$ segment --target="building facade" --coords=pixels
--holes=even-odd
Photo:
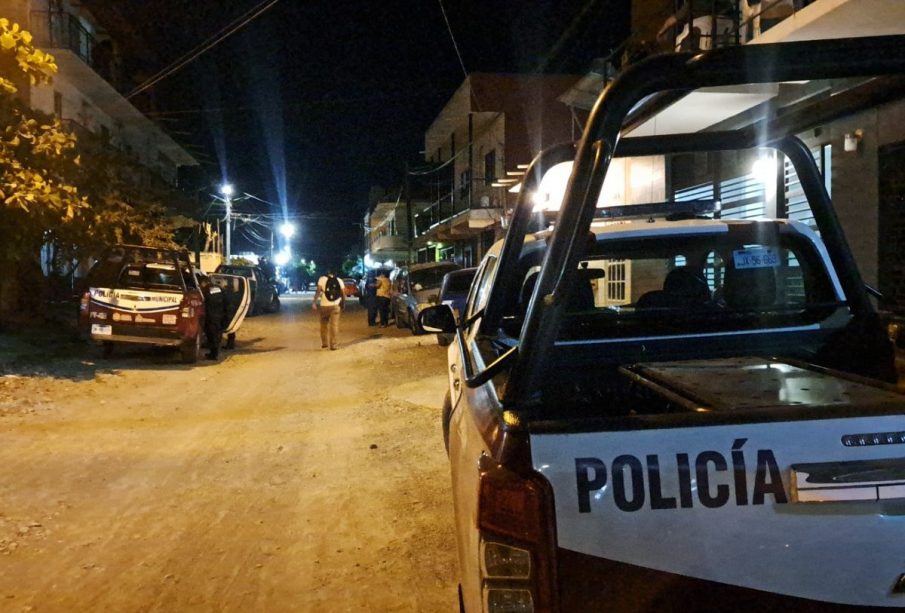
[[[197,166],[197,161],[126,98],[131,84],[123,75],[116,42],[81,3],[71,0],[0,0],[0,14],[32,33],[36,46],[54,56],[59,70],[50,85],[23,85],[18,94],[31,108],[60,118],[65,127],[78,134],[88,132],[101,136],[106,143],[122,152],[158,178],[171,185],[176,186],[180,166]]]
[[[876,84],[882,95],[866,96],[872,84],[856,80],[843,82],[780,83],[692,92],[628,131],[632,137],[736,128],[761,124],[794,113],[803,118],[797,135],[808,145],[817,162],[865,281],[882,292],[881,307],[905,312],[905,209],[899,205],[905,198],[902,164],[905,159],[905,93]],[[849,37],[905,34],[905,2],[894,0],[781,0],[774,2],[693,0],[701,10],[686,13],[665,31],[662,27],[683,3],[670,0],[634,0],[633,5],[633,40],[610,56],[596,61],[593,68],[561,100],[572,108],[587,110],[613,73],[606,70],[626,57],[619,52],[632,48],[671,50],[700,49],[739,44],[758,44]],[[813,225],[813,218],[788,160],[754,149],[738,155],[698,154],[673,157],[665,161],[666,200],[676,201],[706,197],[721,201],[723,218],[777,217],[794,219]],[[809,109],[842,95],[860,95],[868,102],[861,112],[815,124],[807,115]],[[764,8],[782,9],[766,14]]]
[[[554,144],[571,141],[575,135],[571,111],[556,99],[574,84],[578,77],[569,75],[528,75],[475,73],[468,76],[443,108],[425,134],[425,161],[430,165],[429,169],[410,174],[409,182],[418,181],[430,189],[429,205],[413,216],[414,230],[413,257],[418,262],[450,259],[465,267],[476,265],[485,252],[504,231],[515,194],[510,192],[524,168],[540,150]]]
[[[402,188],[394,192],[380,193],[372,193],[369,209],[364,218],[364,232],[365,242],[364,249],[366,266],[371,268],[386,265],[390,266],[409,263],[413,261],[411,222],[412,217],[427,208],[428,203],[422,199],[409,197]]]

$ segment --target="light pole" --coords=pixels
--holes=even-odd
[[[227,264],[231,257],[231,202],[230,197],[233,193],[233,187],[230,183],[225,183],[220,186],[220,193],[224,196],[226,212],[226,226],[225,257]]]

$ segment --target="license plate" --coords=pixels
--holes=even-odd
[[[110,325],[92,324],[91,329],[91,333],[95,335],[112,335],[112,326]]]
[[[748,249],[733,251],[735,269],[768,268],[775,268],[780,265],[778,252],[768,248],[750,248]]]

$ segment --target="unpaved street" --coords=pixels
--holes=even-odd
[[[445,388],[445,353],[431,336],[412,337],[407,330],[367,328],[362,310],[354,304],[344,315],[339,351],[321,350],[309,296],[285,298],[282,313],[248,319],[239,333],[239,346],[218,362],[183,367],[172,353],[129,348],[104,361],[77,343],[62,343],[48,362],[38,347],[5,346],[7,361],[0,364],[0,414],[0,611],[456,611],[456,568],[448,471],[440,433],[439,408]]]

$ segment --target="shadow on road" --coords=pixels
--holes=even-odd
[[[178,350],[174,348],[139,345],[117,344],[111,357],[103,357],[100,346],[83,340],[68,327],[46,326],[20,326],[14,330],[6,329],[0,336],[0,376],[9,375],[20,377],[45,377],[78,381],[94,380],[98,374],[114,374],[119,371],[134,370],[183,371],[217,364],[227,360],[232,355],[250,355],[282,351],[283,346],[260,346],[265,337],[238,338],[234,350],[221,349],[218,361],[204,359],[205,348],[196,364],[181,364]]]

